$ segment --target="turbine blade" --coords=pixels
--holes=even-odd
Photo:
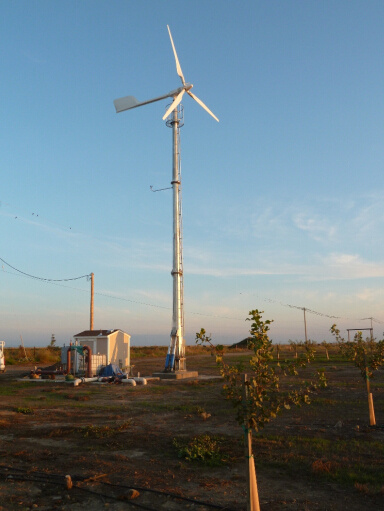
[[[173,40],[169,26],[167,25],[168,30],[172,46],[175,58],[176,64],[177,73],[180,77],[183,85],[185,85],[185,81],[181,68],[178,58]]]
[[[219,120],[211,111],[204,103],[191,92],[188,89],[187,93],[196,101],[218,122],[219,122]]]
[[[179,104],[185,92],[184,88],[174,99],[172,103],[164,115],[162,119],[165,120],[169,115]]]

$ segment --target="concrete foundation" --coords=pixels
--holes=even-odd
[[[198,372],[196,371],[180,370],[182,371],[164,372],[159,372],[153,373],[153,377],[158,377],[161,379],[178,379],[197,378],[198,376]]]

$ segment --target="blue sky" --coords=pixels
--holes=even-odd
[[[180,86],[166,26],[170,26],[184,75],[194,86],[193,92],[219,117],[218,124],[188,96],[183,98],[185,123],[181,131],[184,245],[185,322],[187,343],[193,343],[194,333],[204,327],[218,343],[242,339],[248,334],[247,311],[256,308],[265,311],[265,318],[274,319],[271,337],[279,342],[304,338],[303,310],[287,306],[305,307],[325,315],[307,314],[308,337],[318,341],[329,338],[329,328],[335,320],[341,329],[370,327],[370,321],[361,318],[374,317],[375,336],[382,338],[384,316],[383,196],[384,138],[384,3],[380,1],[321,1],[210,2],[91,0],[43,1],[16,0],[0,6],[1,101],[0,156],[2,175],[0,194],[1,259],[23,272],[55,280],[95,273],[95,328],[121,328],[132,335],[132,344],[168,344],[171,325],[172,289],[172,191],[153,193],[149,190],[171,186],[172,134],[162,120],[167,100],[116,115],[112,100],[130,94],[143,101],[166,93]],[[21,334],[26,345],[46,345],[54,332],[60,345],[89,326],[90,285],[87,279],[51,284],[25,277],[3,263],[0,275],[1,319],[0,337],[10,346],[19,344]]]

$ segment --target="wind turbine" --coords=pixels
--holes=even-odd
[[[199,98],[191,92],[193,85],[185,81],[169,26],[167,26],[176,64],[176,70],[182,82],[182,86],[163,95],[140,103],[134,96],[128,96],[114,100],[115,109],[117,113],[169,98],[174,99],[162,118],[166,121],[167,126],[172,127],[173,141],[173,169],[171,182],[173,190],[173,267],[171,272],[173,279],[173,311],[171,337],[165,364],[165,372],[186,371],[184,328],[183,293],[183,272],[181,226],[181,179],[179,153],[179,129],[183,125],[182,110],[179,106],[185,92],[192,98],[218,122],[220,121]]]

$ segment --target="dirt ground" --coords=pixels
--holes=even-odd
[[[30,367],[8,366],[6,373],[0,375],[0,510],[122,510],[129,509],[166,510],[246,510],[246,494],[245,463],[242,442],[243,431],[235,421],[232,406],[221,395],[222,381],[218,378],[213,359],[208,354],[189,357],[187,369],[199,371],[199,378],[190,380],[149,380],[148,385],[86,384],[75,387],[71,384],[52,381],[39,382],[15,380],[30,371]],[[261,511],[352,511],[384,509],[384,462],[377,447],[384,441],[384,428],[368,428],[368,417],[364,385],[357,370],[346,366],[336,367],[329,363],[329,388],[320,391],[308,407],[291,410],[268,425],[260,435],[254,435],[254,449]],[[338,462],[338,466],[365,462],[366,457],[382,473],[383,491],[372,491],[363,479],[353,485],[327,477],[327,469],[316,472],[313,467],[331,467],[332,451],[337,451],[346,443],[345,451]],[[173,441],[187,439],[204,434],[215,435],[219,438],[225,462],[218,466],[208,466],[180,458]],[[384,422],[384,372],[380,372],[373,389],[378,423]],[[149,375],[162,369],[163,359],[134,360],[134,374]],[[320,454],[307,449],[316,438],[316,449],[324,441],[324,452]],[[65,475],[70,475],[74,486],[68,490]],[[137,489],[139,496],[130,500],[132,489]]]

